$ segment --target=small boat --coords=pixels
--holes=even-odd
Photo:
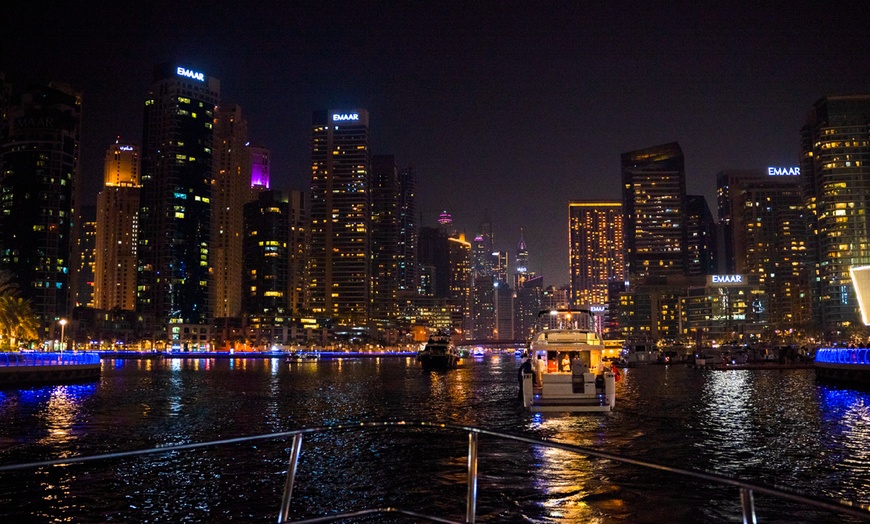
[[[417,359],[421,364],[424,370],[448,370],[457,367],[460,357],[459,352],[452,342],[450,335],[444,334],[435,334],[430,336],[424,347],[418,352]]]
[[[297,351],[291,352],[287,358],[287,362],[315,362],[320,359],[320,352],[316,350],[306,351],[299,350]]]
[[[533,374],[524,374],[522,391],[524,407],[534,412],[552,411],[573,412],[610,412],[615,404],[615,385],[617,373],[611,365],[606,365],[603,359],[605,347],[599,335],[594,329],[594,318],[588,310],[555,310],[540,312],[539,319],[546,314],[549,324],[535,334],[530,343]]]

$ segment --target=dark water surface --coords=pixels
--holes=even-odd
[[[355,421],[422,420],[468,425],[554,440],[682,468],[736,476],[749,481],[784,486],[814,495],[870,504],[870,394],[816,384],[812,370],[697,370],[682,366],[652,366],[626,370],[617,387],[617,408],[610,414],[529,414],[516,402],[516,358],[494,355],[479,359],[465,359],[459,369],[443,373],[423,373],[413,358],[396,357],[292,363],[276,359],[105,360],[100,382],[0,391],[0,464],[182,444]],[[291,441],[277,440],[22,472],[0,473],[0,522],[276,522]],[[740,522],[738,491],[607,461],[485,436],[480,436],[478,522]],[[320,516],[334,511],[391,506],[438,514],[458,521],[464,518],[467,434],[413,429],[397,431],[334,432],[305,436],[292,507],[293,518]],[[756,494],[759,522],[849,522],[854,521]]]

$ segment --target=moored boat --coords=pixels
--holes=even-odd
[[[606,366],[603,358],[605,347],[599,335],[592,327],[594,323],[591,312],[583,310],[555,310],[541,312],[538,316],[548,315],[547,325],[535,334],[530,343],[533,373],[524,375],[522,392],[524,406],[531,411],[604,412],[612,410],[615,404],[615,387],[616,375],[610,367]]]
[[[428,340],[424,347],[418,352],[417,359],[421,364],[424,370],[448,370],[457,367],[460,357],[459,351],[452,342],[450,335],[444,334],[433,334]]]

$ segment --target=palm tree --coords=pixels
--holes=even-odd
[[[35,340],[39,338],[39,319],[32,309],[30,301],[7,294],[0,296],[0,337],[4,349],[13,350],[17,348],[19,340]]]

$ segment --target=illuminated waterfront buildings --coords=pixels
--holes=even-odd
[[[228,105],[216,108],[213,145],[213,178],[211,202],[212,213],[211,233],[209,250],[212,277],[209,289],[213,318],[241,317],[242,311],[242,242],[244,219],[243,207],[249,199],[252,181],[250,152],[246,146],[248,125],[239,106]]]
[[[109,147],[105,155],[103,188],[97,196],[97,205],[94,284],[94,308],[104,310],[116,309],[134,311],[136,307],[137,259],[140,195],[140,153],[137,145],[117,142]]]
[[[399,175],[398,216],[399,240],[397,275],[399,289],[406,294],[412,294],[416,293],[418,278],[417,252],[419,236],[419,226],[417,212],[417,189],[416,172],[413,166],[400,170]]]
[[[370,176],[371,162],[368,133],[369,115],[365,109],[318,111],[313,114],[311,152],[311,207],[309,286],[311,311],[316,316],[331,318],[344,325],[363,325],[368,321],[370,292],[370,189]]]
[[[170,64],[155,67],[153,80],[145,104],[143,128],[138,288],[137,312],[153,325],[154,331],[165,331],[167,323],[194,325],[207,323],[211,321],[209,253],[211,226],[211,198],[212,166],[215,107],[219,100],[220,81],[201,72]],[[194,328],[186,328],[192,336]],[[205,335],[197,328],[197,335]]]
[[[71,312],[71,273],[75,267],[71,256],[74,246],[72,223],[76,205],[75,198],[79,175],[81,94],[69,87],[55,82],[16,93],[9,98],[0,132],[0,260],[0,266],[15,275],[22,297],[30,300],[34,311],[42,321],[42,337],[49,338],[49,329],[55,320],[68,317]]]
[[[820,309],[816,321],[827,331],[834,335],[859,322],[859,310],[849,273],[849,267],[870,265],[870,216],[866,213],[870,205],[870,95],[830,96],[822,98],[813,104],[801,133],[802,152],[800,169],[805,189],[804,203],[809,214],[810,230],[816,232],[815,249],[817,280],[815,284],[815,301]]]

